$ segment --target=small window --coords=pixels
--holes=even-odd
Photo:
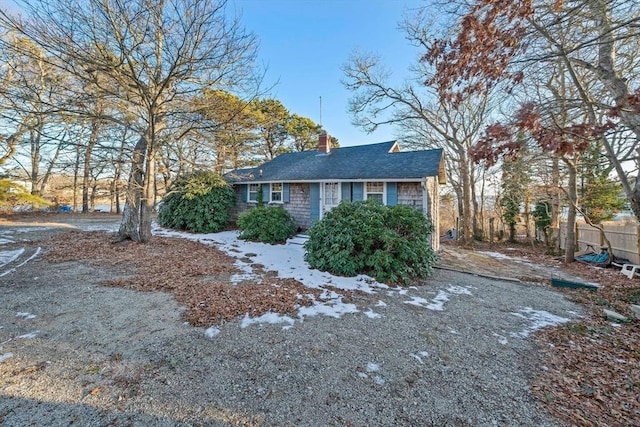
[[[261,184],[248,184],[248,202],[258,202],[257,198],[259,190]]]
[[[270,202],[274,202],[279,203],[283,201],[283,184],[281,183],[271,183]]]
[[[381,204],[384,204],[384,182],[366,182],[366,195],[365,199],[367,200],[372,199]]]

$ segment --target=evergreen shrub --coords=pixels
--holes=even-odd
[[[219,175],[209,171],[198,171],[177,178],[171,186],[168,193],[163,199],[158,215],[158,220],[161,226],[174,229],[191,231],[198,233],[218,232],[225,228],[229,221],[229,209],[235,202],[235,193],[231,186]]]
[[[408,284],[429,277],[437,258],[430,244],[429,238],[433,230],[431,222],[420,212],[411,207],[403,205],[385,206],[372,200],[361,202],[342,202],[309,229],[309,239],[305,244],[305,260],[314,268],[343,276],[354,276],[358,274],[367,274],[382,282],[398,284]]]
[[[272,244],[284,243],[289,238],[295,235],[297,230],[294,220],[290,213],[282,207],[258,206],[250,210],[243,212],[239,217],[237,223],[238,228],[241,232],[239,238],[246,240],[255,241]]]

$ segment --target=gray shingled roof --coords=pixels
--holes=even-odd
[[[235,170],[225,175],[228,180],[235,183],[240,183],[257,181],[266,182],[283,181],[287,182],[296,181],[343,180],[353,180],[376,179],[380,180],[395,179],[416,179],[438,175],[442,158],[442,149],[400,152],[389,152],[397,141],[391,141],[382,143],[332,149],[328,154],[315,151],[309,151],[283,154],[255,168]]]

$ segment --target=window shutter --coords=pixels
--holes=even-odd
[[[289,183],[283,183],[283,202],[285,203],[289,203],[290,201],[290,187]]]
[[[320,183],[311,183],[309,191],[310,205],[310,222],[312,223],[320,219]]]
[[[262,184],[262,194],[263,202],[268,203],[270,200],[270,184]]]
[[[353,201],[362,201],[364,198],[364,190],[363,183],[361,182],[354,182],[353,185],[352,189],[353,193]]]
[[[343,182],[342,184],[341,195],[341,200],[350,201],[351,201],[351,183],[347,182]]]
[[[388,206],[392,206],[397,205],[398,201],[398,192],[397,183],[395,182],[390,182],[386,184],[387,192],[387,198],[386,198]]]
[[[242,184],[241,187],[241,193],[242,201],[247,202],[249,201],[249,194],[248,189],[249,185],[247,184]]]

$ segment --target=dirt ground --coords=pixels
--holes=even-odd
[[[581,406],[606,398],[595,387],[589,396],[582,391],[590,382],[579,379],[568,399],[553,379],[535,380],[549,372],[565,386],[573,379],[551,354],[541,358],[540,350],[561,344],[571,370],[581,373],[569,355],[582,352],[574,346],[598,337],[572,325],[569,338],[553,336],[542,343],[521,332],[538,315],[574,321],[585,316],[585,308],[547,285],[551,275],[589,281],[617,280],[618,276],[583,266],[567,269],[558,261],[521,246],[466,249],[445,245],[433,279],[419,286],[370,294],[344,293],[343,302],[353,304],[359,312],[338,318],[319,316],[296,321],[291,328],[271,324],[239,328],[238,313],[287,312],[301,292],[295,283],[270,282],[279,292],[250,298],[257,288],[243,287],[239,295],[223,282],[233,273],[233,259],[205,245],[162,239],[151,246],[111,245],[105,231],[115,231],[120,217],[108,214],[11,217],[0,219],[0,249],[11,254],[0,272],[0,424],[10,426],[33,425],[175,425],[354,426],[377,425],[419,426],[440,425],[562,425],[576,414],[554,409],[553,404],[579,396]],[[610,408],[621,415],[599,422],[582,413],[578,425],[628,425],[639,406],[633,384],[617,400],[625,408]],[[633,341],[619,343],[614,369],[637,366]],[[621,329],[599,321],[585,329],[609,337]],[[212,302],[202,295],[244,303],[238,307],[210,308]],[[144,271],[146,280],[139,280],[141,269],[133,260],[143,256],[154,269]],[[414,302],[441,301],[442,311],[426,310]],[[622,388],[625,381],[640,381],[622,371]],[[78,235],[66,233],[78,229],[89,231]],[[602,370],[596,378],[608,378]]]

